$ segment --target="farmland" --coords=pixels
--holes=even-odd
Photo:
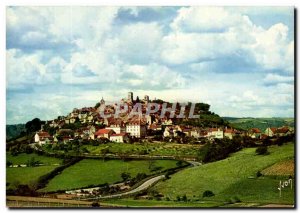
[[[288,160],[287,160],[280,162],[279,162],[267,168],[262,171],[262,174],[266,176],[290,176],[288,175],[294,176],[294,160],[292,159]]]
[[[256,178],[256,173],[278,162],[292,158],[294,155],[294,143],[290,143],[281,147],[277,146],[270,146],[269,149],[270,155],[255,155],[255,148],[247,148],[233,154],[228,158],[217,162],[209,163],[199,167],[189,168],[175,174],[167,181],[159,183],[153,188],[173,200],[179,195],[187,195],[188,198],[195,198],[207,200],[222,201],[231,201],[236,200],[244,202],[279,203],[290,204],[294,203],[294,191],[287,189],[283,192],[283,196],[279,197],[277,188],[279,180],[275,178],[264,176]],[[210,190],[216,195],[208,198],[202,198],[202,195],[205,190]]]
[[[28,167],[6,168],[6,180],[9,185],[8,186],[9,189],[14,189],[17,185],[22,184],[26,184],[30,185],[36,183],[39,177],[48,173],[58,166],[49,165],[51,166]]]
[[[43,164],[43,166],[31,167],[16,167],[12,168],[10,167],[6,168],[6,181],[8,185],[8,189],[14,189],[17,185],[21,184],[25,184],[29,185],[33,184],[37,181],[39,177],[46,174],[50,172],[55,168],[59,166],[62,162],[62,160],[57,158],[48,157],[35,154],[27,154],[23,153],[16,156],[12,156],[8,151],[6,160],[11,162],[14,165],[26,165],[29,160],[34,158],[36,162],[37,161],[41,164]]]
[[[150,168],[156,167],[158,170],[155,172],[162,171],[171,168],[175,168],[177,161],[169,160],[157,160],[153,161],[139,160],[126,161],[116,160],[108,160],[108,161],[88,159],[84,159],[78,163],[66,169],[60,174],[50,181],[48,185],[43,189],[41,191],[45,192],[61,190],[65,190],[82,188],[87,187],[93,185],[98,185],[106,183],[111,184],[117,182],[122,181],[121,174],[124,172],[130,173],[131,177],[135,177],[139,173],[151,174],[156,173],[150,171]]]
[[[62,160],[57,158],[50,157],[34,154],[35,153],[29,154],[23,153],[16,156],[11,155],[11,153],[7,152],[6,156],[6,160],[12,162],[12,164],[17,165],[26,164],[29,159],[33,158],[37,161],[38,161],[42,164],[46,165],[61,164]]]

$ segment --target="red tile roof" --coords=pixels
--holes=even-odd
[[[108,134],[111,132],[113,132],[113,130],[109,129],[99,129],[95,134],[95,135],[99,135]]]
[[[38,133],[39,137],[46,137],[44,138],[49,137],[50,137],[49,133],[47,132],[38,132],[37,135]]]
[[[257,128],[253,128],[249,130],[253,133],[261,133],[260,129]]]
[[[278,128],[276,131],[276,133],[286,133],[290,130],[289,129],[288,127],[281,127],[283,128]]]

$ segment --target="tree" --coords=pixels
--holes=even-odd
[[[95,106],[94,108],[96,109],[100,107],[100,102],[98,102]]]
[[[33,119],[33,120],[26,123],[25,126],[27,133],[30,133],[35,132],[41,129],[41,126],[43,122],[38,118],[37,118]]]
[[[6,164],[7,167],[9,167],[13,165],[14,164],[10,161],[7,161]]]
[[[202,197],[211,197],[215,195],[212,191],[208,190],[206,190],[205,192],[204,190]]]
[[[27,161],[27,166],[30,167],[34,167],[41,163],[40,161],[36,161],[34,157],[31,158],[31,159]]]
[[[124,171],[121,175],[122,178],[124,182],[125,182],[131,178],[131,175],[129,173],[125,172]]]
[[[184,162],[180,160],[177,162],[176,161],[176,166],[179,167],[183,166],[184,164]]]
[[[268,150],[267,146],[261,146],[256,149],[256,153],[259,155],[264,155],[268,154]]]

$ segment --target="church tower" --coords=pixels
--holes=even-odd
[[[133,101],[133,92],[128,92],[128,101],[132,103]]]
[[[105,102],[102,96],[102,99],[100,101],[100,105],[105,105]]]

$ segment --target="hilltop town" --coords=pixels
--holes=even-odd
[[[66,143],[75,140],[105,140],[118,143],[128,143],[134,141],[150,140],[159,141],[164,139],[166,141],[177,141],[180,143],[189,143],[186,141],[191,141],[195,143],[200,142],[204,139],[209,140],[228,138],[232,139],[235,135],[246,136],[257,139],[263,139],[267,137],[280,136],[285,136],[293,133],[293,128],[289,127],[268,127],[264,132],[257,128],[252,128],[247,131],[233,128],[229,123],[223,122],[220,117],[221,122],[213,122],[206,126],[202,123],[190,122],[193,118],[184,117],[180,119],[171,117],[172,110],[167,111],[162,117],[163,103],[165,102],[157,98],[151,101],[148,95],[145,95],[143,99],[138,98],[134,100],[132,92],[128,92],[128,97],[120,100],[121,105],[127,104],[128,110],[120,110],[117,116],[103,117],[100,112],[102,109],[105,115],[112,114],[116,115],[118,103],[111,104],[107,104],[103,98],[93,107],[86,107],[79,109],[75,109],[66,116],[60,116],[56,119],[46,121],[41,125],[41,129],[37,131],[34,137],[34,142],[41,145],[49,143],[54,143],[61,142]],[[130,116],[130,112],[136,103],[139,103],[141,107],[141,112],[146,112],[148,103],[154,103],[159,106],[157,111],[151,114],[141,114]],[[201,121],[201,113],[205,114],[214,114],[209,111],[209,105],[202,104],[196,104],[195,112],[200,114],[200,118],[195,121]],[[180,114],[180,109],[178,105],[174,108],[173,106],[174,113]],[[187,115],[190,105],[184,110],[184,115]],[[167,106],[172,103],[167,103]]]

